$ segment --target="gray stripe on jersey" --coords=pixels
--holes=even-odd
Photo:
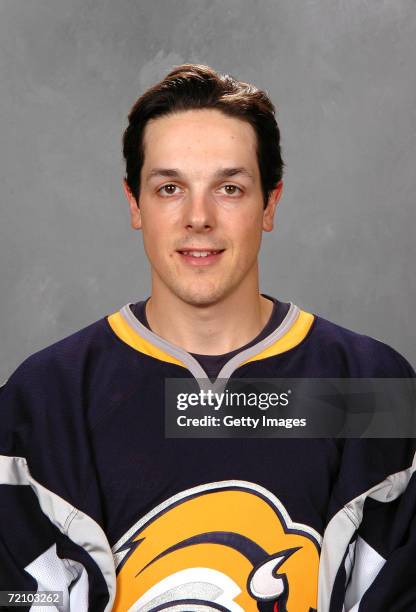
[[[334,515],[326,527],[323,539],[319,575],[318,598],[318,612],[329,612],[330,599],[337,574],[352,538],[362,521],[364,503],[368,497],[383,503],[391,502],[400,496],[405,490],[412,475],[416,470],[416,452],[412,464],[406,469],[396,473],[388,475],[385,479],[350,501]]]
[[[22,457],[0,456],[0,484],[30,486],[37,498],[42,511],[55,526],[75,543],[82,548],[92,557],[99,568],[106,583],[109,594],[109,600],[103,612],[110,612],[115,598],[115,586],[116,580],[114,562],[110,546],[104,532],[96,521],[53,492],[46,488],[32,477],[28,468],[26,460]]]
[[[218,375],[216,383],[211,384],[207,375],[199,363],[190,353],[161,337],[153,332],[145,326],[136,318],[131,309],[132,304],[125,305],[120,311],[120,313],[131,327],[142,337],[172,356],[184,363],[195,378],[202,382],[202,386],[218,391],[223,390],[227,381],[231,375],[243,362],[268,348],[290,330],[298,318],[301,310],[291,302],[289,309],[285,317],[281,323],[274,331],[261,341],[232,357],[223,367]]]

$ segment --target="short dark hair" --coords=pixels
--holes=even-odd
[[[219,73],[205,65],[187,63],[175,67],[164,79],[147,90],[134,104],[128,116],[129,122],[123,136],[123,153],[126,164],[126,183],[138,202],[140,189],[140,175],[144,160],[143,134],[147,122],[152,119],[182,111],[198,109],[217,109],[227,115],[239,118],[246,121],[254,128],[257,138],[257,156],[265,208],[270,194],[282,178],[284,163],[282,159],[280,147],[280,133],[275,116],[275,108],[266,92],[252,85],[238,80],[227,74]]]

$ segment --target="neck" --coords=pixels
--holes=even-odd
[[[249,342],[260,333],[269,319],[273,308],[273,302],[261,296],[257,285],[254,290],[241,292],[237,290],[217,303],[203,306],[188,304],[170,292],[153,291],[146,307],[146,315],[151,329],[161,337],[191,353],[211,355],[219,355],[239,348]]]

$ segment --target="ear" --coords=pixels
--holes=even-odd
[[[130,211],[131,225],[132,229],[141,229],[142,226],[141,213],[140,209],[135,197],[131,191],[125,179],[123,179],[123,187],[126,198],[129,204]]]
[[[274,224],[274,218],[277,206],[282,194],[283,186],[283,182],[284,181],[280,180],[276,187],[270,194],[268,200],[267,206],[263,212],[263,230],[269,232],[273,230]]]

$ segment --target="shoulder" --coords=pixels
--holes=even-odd
[[[389,377],[393,378],[412,377],[416,375],[410,363],[397,351],[389,345],[372,337],[353,331],[315,314],[315,319],[308,338],[315,348],[315,352],[324,353],[329,357],[343,362],[349,376],[380,377]]]
[[[20,383],[31,382],[35,384],[42,379],[51,381],[66,372],[67,377],[75,378],[78,372],[84,369],[90,361],[98,358],[105,348],[105,344],[110,336],[108,332],[108,325],[105,316],[81,329],[47,346],[27,357],[4,383]]]

